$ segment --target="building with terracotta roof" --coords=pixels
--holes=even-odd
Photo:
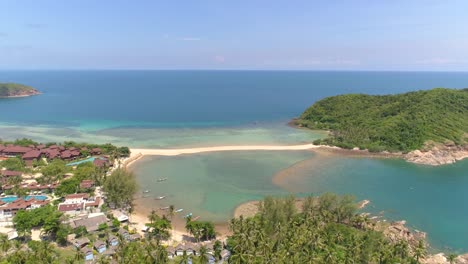
[[[22,158],[25,162],[27,166],[32,166],[32,164],[34,160],[38,160],[41,158],[42,154],[43,153],[39,150],[32,150],[30,151],[25,153],[22,157]]]
[[[61,159],[68,160],[72,158],[72,155],[70,151],[68,150],[64,150],[66,151],[61,152],[60,157]]]
[[[2,150],[2,153],[7,156],[12,156],[23,155],[28,152],[34,149],[29,147],[15,146],[8,146]]]
[[[9,177],[22,176],[23,172],[18,171],[2,170],[1,173],[2,176],[5,177]]]
[[[99,148],[95,148],[91,149],[90,153],[93,155],[100,155],[102,152],[103,151]]]
[[[92,180],[84,180],[80,182],[80,188],[83,189],[89,189],[93,187],[94,187],[95,182]]]
[[[43,206],[49,203],[49,201],[45,200],[43,201],[32,198],[28,200],[27,200],[20,198],[10,203],[5,204],[1,206],[0,207],[0,218],[3,217],[11,217],[15,215],[17,211],[22,210],[26,210],[35,209]]]
[[[99,168],[107,167],[111,164],[110,163],[107,159],[103,158],[96,158],[93,162],[94,165]]]
[[[67,213],[68,212],[75,212],[82,211],[84,208],[84,203],[78,203],[70,204],[62,203],[58,205],[58,210],[61,212]]]

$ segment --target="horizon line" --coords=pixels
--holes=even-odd
[[[194,69],[187,68],[173,69],[160,69],[156,68],[152,69],[142,68],[79,68],[62,68],[60,69],[56,68],[34,69],[4,69],[0,68],[0,71],[225,71],[238,72],[242,71],[257,72],[449,72],[468,73],[468,69],[466,70],[411,70],[379,69],[336,69],[247,69],[216,69],[212,68]]]

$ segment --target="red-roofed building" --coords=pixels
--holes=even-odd
[[[72,158],[71,152],[67,150],[63,151],[60,155],[61,159],[68,160]]]
[[[53,159],[58,158],[60,157],[60,153],[57,149],[53,149],[49,148],[44,150],[45,154],[48,159]]]
[[[94,165],[99,168],[106,167],[108,167],[110,165],[108,160],[106,159],[100,158],[96,158],[93,162]]]
[[[58,205],[58,210],[62,212],[69,212],[80,211],[84,209],[84,203],[80,203],[70,204],[63,203]]]
[[[95,148],[91,149],[90,153],[93,155],[100,155],[102,151],[101,150],[100,148]]]
[[[11,217],[15,215],[17,211],[22,210],[26,210],[35,209],[43,206],[49,203],[47,200],[42,201],[34,199],[34,198],[27,200],[21,198],[19,199],[18,199],[13,202],[0,206],[0,217]]]
[[[94,181],[92,180],[83,180],[82,182],[81,180],[80,187],[82,189],[89,189],[93,187],[94,187]]]
[[[1,173],[2,176],[5,177],[9,177],[22,176],[23,173],[19,171],[2,170]]]
[[[44,149],[47,147],[45,146],[47,145],[41,144],[36,147],[36,148],[40,150]]]
[[[15,146],[9,146],[5,148],[2,151],[3,154],[8,156],[12,156],[23,155],[28,152],[32,150],[33,149],[29,147]]]
[[[27,166],[32,166],[32,162],[35,160],[39,160],[41,158],[42,154],[43,153],[39,150],[31,150],[23,155],[22,158],[25,162]]]

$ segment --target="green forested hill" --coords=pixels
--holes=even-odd
[[[0,97],[8,97],[21,96],[34,95],[39,93],[37,90],[31,87],[20,84],[12,83],[0,83]]]
[[[465,144],[468,140],[468,89],[459,90],[453,89],[436,88],[436,89],[412,92],[401,94],[380,96],[360,94],[349,94],[329,97],[317,102],[305,111],[297,121],[298,125],[314,129],[332,130],[330,137],[319,142],[346,148],[358,147],[372,151],[409,151],[422,148],[423,144],[430,140],[443,143],[451,140],[456,144]]]

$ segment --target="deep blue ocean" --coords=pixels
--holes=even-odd
[[[324,135],[316,132],[291,128],[285,124],[316,101],[325,97],[345,93],[389,94],[437,87],[458,88],[468,87],[468,73],[432,72],[319,72],[297,71],[0,71],[0,82],[16,82],[32,86],[41,91],[43,95],[14,99],[0,99],[0,139],[27,137],[44,142],[68,140],[102,142],[138,147],[170,147],[244,144],[296,144],[310,141]],[[468,252],[468,191],[468,161],[436,168],[411,164],[398,160],[384,160],[342,157],[326,157],[309,153],[266,152],[262,153],[234,153],[197,155],[163,159],[153,158],[145,161],[135,170],[141,184],[147,184],[161,171],[179,185],[166,185],[177,196],[177,190],[183,189],[184,195],[198,198],[180,206],[216,219],[227,218],[235,205],[253,198],[258,199],[265,195],[292,193],[320,193],[326,191],[355,194],[357,198],[371,200],[370,210],[375,213],[384,212],[384,216],[395,220],[406,219],[411,227],[427,232],[429,240],[437,250]],[[200,184],[198,189],[181,187],[188,170],[193,170],[194,184]],[[269,181],[282,171],[291,176],[279,185]],[[295,163],[303,159],[310,159],[309,165],[296,169]],[[203,189],[211,181],[216,181],[217,190]],[[172,198],[183,203],[182,196]]]

